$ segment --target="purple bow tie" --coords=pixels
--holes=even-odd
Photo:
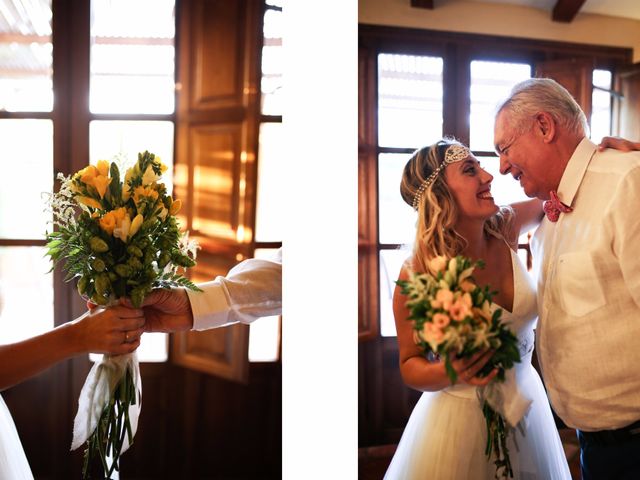
[[[555,222],[559,219],[560,213],[570,213],[573,209],[560,201],[555,190],[550,192],[551,199],[544,202],[543,209],[547,217],[551,222]]]

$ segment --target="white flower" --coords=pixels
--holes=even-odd
[[[142,178],[142,182],[143,186],[145,186],[156,182],[160,179],[160,175],[156,175],[151,165],[149,165],[146,170]]]

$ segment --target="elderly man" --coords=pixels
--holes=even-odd
[[[554,409],[567,425],[577,429],[581,447],[581,466],[584,479],[640,478],[640,347],[640,207],[640,152],[600,151],[587,137],[588,128],[585,115],[572,97],[562,86],[550,79],[530,79],[517,85],[498,110],[494,134],[502,174],[511,174],[521,185],[527,195],[545,200],[546,215],[532,241],[534,272],[537,277],[539,318],[536,346],[545,383]]]

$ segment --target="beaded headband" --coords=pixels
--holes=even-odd
[[[414,210],[418,210],[418,206],[425,191],[430,185],[434,183],[438,175],[447,165],[464,160],[471,155],[471,151],[465,146],[455,144],[448,147],[445,153],[445,159],[419,187],[414,197],[412,207],[413,205]]]

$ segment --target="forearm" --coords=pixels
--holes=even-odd
[[[32,377],[60,361],[75,355],[81,352],[74,322],[70,322],[45,333],[20,342],[0,346],[0,391],[8,388]]]
[[[422,357],[411,357],[401,362],[400,369],[404,383],[411,388],[421,391],[436,391],[441,390],[451,385],[450,379],[447,376],[443,362],[430,362]]]

